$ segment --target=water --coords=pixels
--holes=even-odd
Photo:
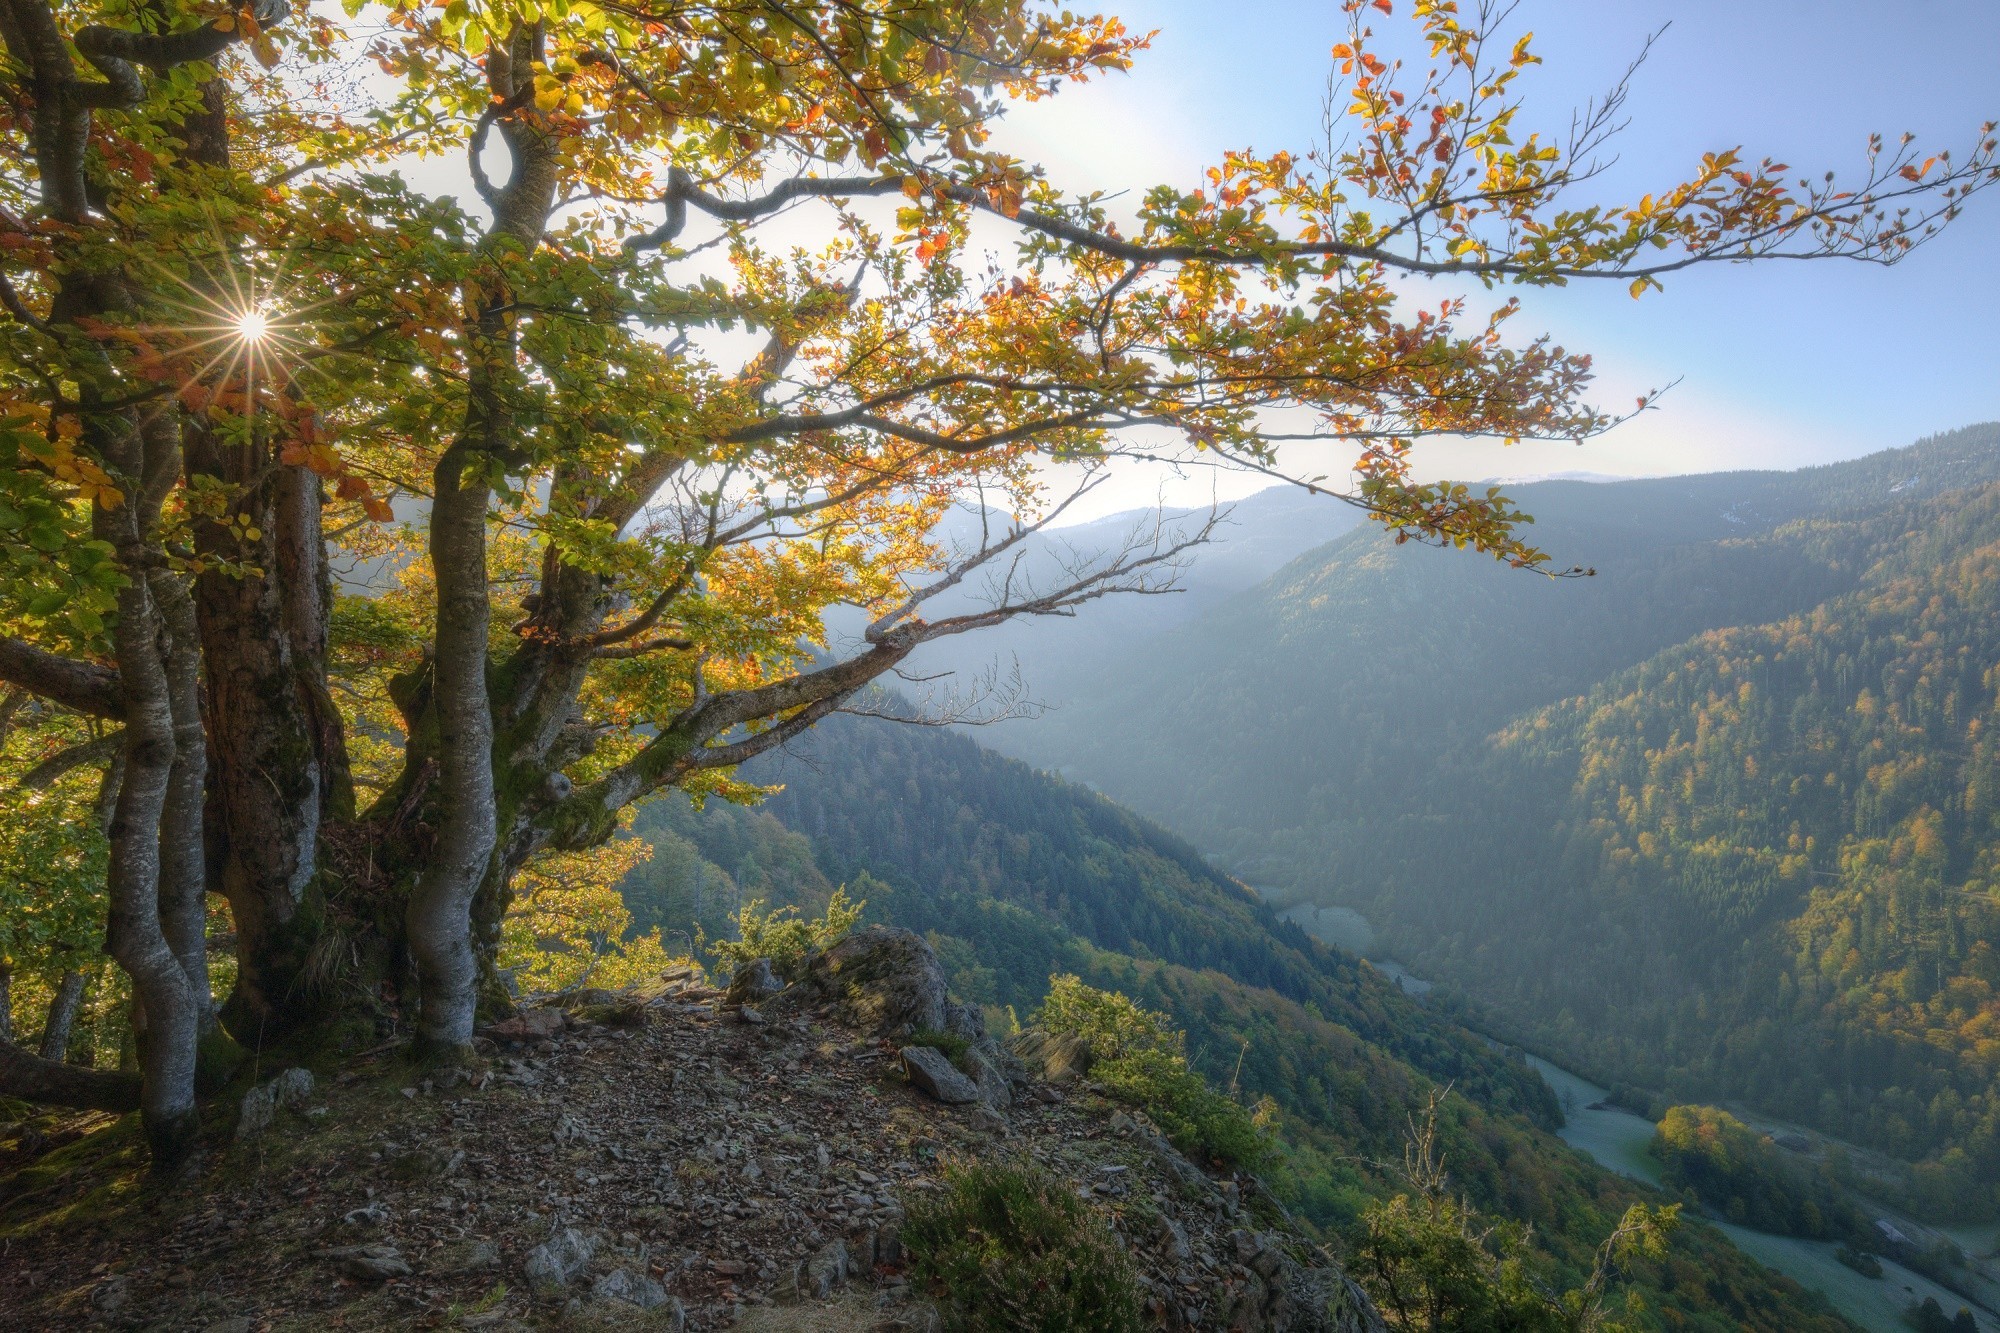
[[[1766,1266],[1824,1294],[1839,1312],[1870,1333],[1909,1333],[1903,1311],[1931,1295],[1949,1315],[1967,1304],[1964,1297],[1890,1260],[1882,1260],[1884,1277],[1872,1280],[1839,1263],[1834,1257],[1837,1245],[1757,1231],[1728,1222],[1711,1220],[1736,1246]],[[1528,1059],[1555,1091],[1567,1121],[1559,1136],[1607,1168],[1655,1187],[1660,1184],[1659,1167],[1647,1150],[1655,1130],[1650,1120],[1627,1111],[1602,1104],[1608,1090],[1532,1055]]]
[[[1341,949],[1365,956],[1373,949],[1376,938],[1372,925],[1361,913],[1349,907],[1300,904],[1286,909],[1278,915],[1283,919],[1295,923],[1315,938]],[[1409,995],[1422,995],[1432,991],[1432,983],[1413,975],[1393,959],[1369,959],[1372,965],[1387,976]]]

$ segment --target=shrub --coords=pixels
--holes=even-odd
[[[1118,1059],[1137,1052],[1165,1052],[1179,1056],[1184,1050],[1184,1035],[1170,1027],[1167,1016],[1143,1009],[1123,994],[1090,987],[1073,975],[1051,976],[1050,988],[1036,1021],[1046,1031],[1086,1037],[1098,1059]]]
[[[730,917],[739,932],[737,940],[718,940],[707,951],[731,972],[756,958],[766,958],[782,978],[796,981],[808,956],[841,940],[852,931],[866,906],[866,901],[849,902],[844,887],[835,889],[820,919],[801,918],[797,908],[788,906],[764,911],[764,899],[753,899]]]
[[[1045,1031],[1086,1037],[1096,1058],[1091,1074],[1116,1097],[1147,1112],[1177,1148],[1194,1157],[1252,1169],[1268,1164],[1274,1152],[1272,1140],[1247,1109],[1213,1088],[1186,1062],[1183,1033],[1171,1028],[1167,1016],[1144,1009],[1123,995],[1090,987],[1073,976],[1055,976],[1037,1021]]]
[[[910,1199],[902,1234],[913,1280],[939,1301],[946,1333],[1135,1333],[1142,1327],[1140,1299],[1133,1265],[1103,1220],[1061,1180],[1029,1163],[970,1162],[946,1169],[943,1192]]]
[[[1871,1279],[1880,1279],[1883,1275],[1884,1271],[1879,1259],[1874,1255],[1857,1249],[1849,1245],[1843,1244],[1835,1252],[1835,1259],[1843,1265]]]

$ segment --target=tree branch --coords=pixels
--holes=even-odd
[[[113,720],[124,720],[124,704],[117,671],[105,667],[58,656],[14,638],[0,637],[0,679],[41,697],[86,714]]]

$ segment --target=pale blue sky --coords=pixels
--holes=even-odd
[[[1636,303],[1615,285],[1525,294],[1529,323],[1597,356],[1608,403],[1627,403],[1638,390],[1681,377],[1660,411],[1587,448],[1434,449],[1430,470],[1466,476],[1581,470],[1630,475],[1756,466],[1786,467],[1847,457],[2000,414],[2000,188],[1980,197],[1945,236],[1893,269],[1839,262],[1720,268],[1680,276]],[[1530,120],[1553,130],[1567,127],[1569,110],[1616,78],[1652,31],[1671,23],[1634,81],[1621,160],[1605,191],[1623,198],[1676,180],[1703,151],[1743,144],[1750,156],[1773,155],[1797,168],[1855,170],[1872,129],[1962,151],[1983,119],[2000,119],[2000,0],[1522,0],[1512,24],[1535,33],[1545,64],[1530,74]],[[1135,71],[1015,112],[1008,146],[1046,163],[1059,184],[1140,188],[1159,179],[1189,184],[1228,147],[1308,148],[1318,132],[1330,47],[1343,28],[1333,0],[1129,0],[1106,6],[1136,29],[1161,31]],[[1384,36],[1409,30],[1406,0],[1395,18],[1373,20]]]

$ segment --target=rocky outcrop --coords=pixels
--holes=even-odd
[[[1088,1039],[1072,1034],[1054,1034],[1030,1028],[1007,1039],[1006,1048],[1025,1068],[1028,1074],[1053,1084],[1067,1083],[1087,1075],[1093,1062],[1093,1055]]]
[[[869,1036],[900,1042],[919,1031],[948,1032],[974,1041],[985,1037],[984,1023],[975,1009],[952,1000],[942,963],[924,938],[905,929],[875,926],[850,935],[810,959],[801,980],[768,1006],[773,1013],[792,1013],[817,1008],[833,1020]]]

